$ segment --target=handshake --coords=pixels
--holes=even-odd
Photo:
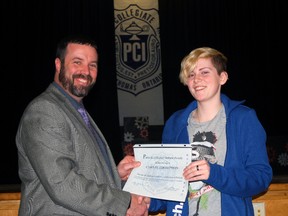
[[[127,211],[126,216],[148,216],[148,211],[150,203],[150,199],[149,197],[145,197],[131,193],[131,198],[130,205]],[[128,178],[130,174],[133,169],[140,166],[142,164],[138,161],[135,161],[134,156],[132,156],[126,155],[120,162],[117,167],[119,175],[122,181],[126,181]]]
[[[149,197],[145,197],[133,194],[131,194],[131,199],[130,206],[127,211],[126,216],[148,216],[148,211],[150,202],[150,198]]]

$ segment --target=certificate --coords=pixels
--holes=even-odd
[[[142,166],[133,169],[123,189],[124,190],[132,193],[149,197],[184,202],[187,195],[188,187],[188,181],[185,180],[183,176],[183,170],[191,161],[191,157],[192,146],[189,144],[136,144],[133,146],[134,150],[135,160],[140,161]]]

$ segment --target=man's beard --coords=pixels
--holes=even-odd
[[[65,68],[61,66],[60,72],[59,75],[59,80],[63,87],[73,95],[79,97],[83,97],[87,96],[90,90],[91,90],[95,83],[92,82],[92,77],[89,75],[77,74],[72,76],[72,80],[69,80],[65,75]],[[82,78],[80,77],[88,79],[90,81],[90,85],[88,86],[75,86],[74,83],[74,79],[77,78]]]

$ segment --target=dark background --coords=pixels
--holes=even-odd
[[[268,137],[287,136],[288,132],[287,103],[287,25],[287,7],[285,1],[281,0],[252,1],[248,0],[235,1],[227,0],[159,0],[160,28],[163,80],[164,116],[165,120],[175,111],[184,107],[191,102],[192,98],[187,88],[180,84],[178,77],[181,59],[193,49],[200,46],[210,46],[223,52],[228,58],[228,66],[229,80],[222,91],[235,100],[246,99],[246,105],[255,108],[259,118],[266,130]],[[54,60],[56,44],[63,36],[74,33],[83,33],[93,36],[98,43],[100,59],[99,68],[99,73],[96,86],[84,101],[88,110],[104,134],[112,150],[117,163],[122,157],[122,129],[119,125],[118,116],[115,64],[114,21],[113,0],[41,0],[29,1],[3,0],[1,4],[1,69],[2,82],[0,86],[2,99],[1,108],[3,116],[1,122],[0,184],[19,184],[19,180],[17,172],[17,151],[15,143],[15,137],[19,121],[26,106],[31,100],[45,89],[53,79],[54,73]],[[156,140],[160,139],[162,126],[151,127],[152,139]]]

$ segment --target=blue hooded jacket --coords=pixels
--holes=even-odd
[[[224,166],[216,164],[210,164],[210,174],[208,179],[203,181],[221,192],[221,216],[253,216],[254,212],[252,202],[252,196],[256,195],[264,191],[268,188],[273,176],[272,169],[269,163],[266,147],[266,133],[257,117],[255,110],[243,105],[244,101],[237,101],[231,100],[225,95],[221,93],[221,100],[224,105],[227,120],[226,127],[227,149]],[[189,142],[187,127],[187,121],[190,113],[197,108],[197,102],[193,101],[184,109],[177,111],[169,118],[165,124],[162,136],[162,143],[177,143],[181,144]],[[166,216],[189,216],[188,198],[184,203],[157,199],[152,198],[150,203],[149,212],[166,211]]]

